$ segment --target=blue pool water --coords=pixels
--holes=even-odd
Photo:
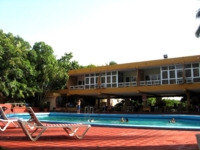
[[[52,112],[50,113],[36,113],[37,116],[41,122],[52,123],[79,123],[90,124],[93,126],[101,126],[122,127],[126,127],[145,128],[156,128],[177,129],[198,130],[200,129],[200,116],[196,115],[181,115],[153,114],[82,114],[60,113],[56,113]],[[21,119],[29,119],[30,117],[28,113],[20,113],[18,114],[11,114],[7,116],[9,117],[13,117]],[[129,122],[120,122],[121,117],[125,118],[124,119],[128,118]],[[172,123],[168,122],[173,118],[175,118],[176,122],[177,123]],[[90,119],[94,119],[94,122],[89,122]]]

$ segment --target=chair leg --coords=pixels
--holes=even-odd
[[[73,127],[62,128],[70,135],[68,136],[72,136],[75,135],[78,139],[82,139],[90,128],[91,126],[90,125],[86,125],[85,128],[86,128],[84,132],[83,131],[82,135],[79,136],[77,133],[78,129],[82,126],[75,127],[73,130]],[[69,134],[69,133],[68,129],[69,130],[73,133]]]
[[[41,126],[43,127],[39,127],[35,126],[35,131],[34,129],[31,133],[28,129],[27,126],[30,126],[28,125],[26,126],[25,124],[20,124],[23,131],[27,137],[29,137],[30,140],[35,141],[38,139],[39,139],[39,138],[42,134],[42,133],[46,131],[47,127]],[[32,135],[40,128],[43,129],[35,136]]]
[[[5,131],[7,128],[12,122],[10,121],[5,121],[3,122],[4,126],[3,128],[0,127],[1,132],[2,131]]]

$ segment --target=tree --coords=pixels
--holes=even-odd
[[[39,89],[37,93],[37,99],[39,104],[43,104],[43,100],[47,93],[51,88],[54,81],[56,77],[59,73],[59,68],[58,63],[55,56],[53,54],[54,51],[53,51],[52,47],[43,42],[36,42],[33,47],[30,53],[29,54],[29,59],[36,72],[36,75],[34,79],[33,80],[36,85],[37,83],[37,88]]]
[[[73,57],[72,53],[65,53],[64,56],[63,55],[60,59],[56,60],[58,61],[58,65],[59,71],[58,69],[59,74],[57,74],[54,85],[53,85],[52,89],[62,89],[66,88],[66,83],[68,79],[69,75],[68,77],[68,71],[72,69],[78,69],[79,67],[79,66],[78,62],[74,61],[70,62],[70,61]]]
[[[85,68],[93,68],[97,66],[93,64],[92,64],[89,65]]]
[[[35,73],[28,59],[27,60],[27,55],[29,52],[31,47],[29,43],[23,40],[21,37],[17,36],[13,36],[13,34],[9,33],[7,34],[3,33],[3,30],[0,30],[0,71],[1,69],[0,76],[0,92],[4,95],[2,96],[6,96],[7,100],[20,100],[32,95],[32,97],[37,90],[36,87],[32,86],[31,83],[31,77],[35,75]]]
[[[107,65],[105,66],[114,65],[118,64],[114,61],[110,61],[109,64],[105,64]]]

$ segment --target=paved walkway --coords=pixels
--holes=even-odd
[[[63,129],[50,129],[45,132],[38,140],[34,142],[29,140],[24,134],[20,128],[15,128],[11,127],[4,132],[0,132],[0,145],[8,150],[24,150],[22,149],[31,150],[91,150],[198,150],[195,134],[200,133],[200,131],[188,131],[166,130],[145,129],[123,128],[96,127],[91,127],[91,128],[83,139],[79,140],[75,136],[71,137],[67,136]]]

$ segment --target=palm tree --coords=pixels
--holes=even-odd
[[[200,36],[200,24],[195,33],[195,34],[198,39]],[[200,9],[197,11],[196,18],[200,18]]]

